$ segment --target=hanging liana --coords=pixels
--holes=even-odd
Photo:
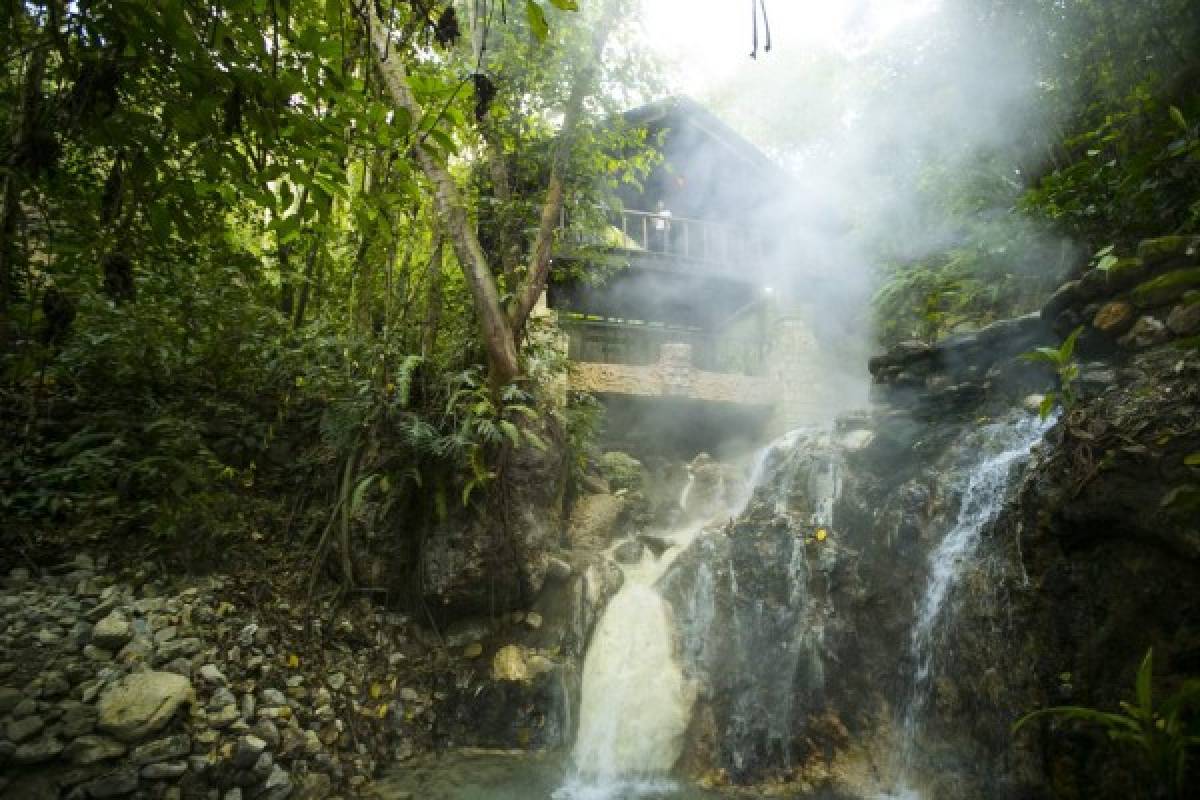
[[[770,27],[764,0],[751,0],[752,14],[752,51],[750,55],[751,58],[757,58],[759,37],[758,36],[758,20],[761,12],[765,38],[764,51],[770,53],[772,46],[772,41]]]

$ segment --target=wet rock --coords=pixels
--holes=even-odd
[[[642,543],[634,539],[630,539],[622,542],[615,547],[612,552],[613,557],[618,563],[625,564],[637,564],[642,558],[643,547]]]
[[[143,672],[128,675],[101,696],[97,707],[98,713],[97,727],[123,741],[130,742],[140,739],[164,727],[182,704],[195,700],[190,680],[176,674],[163,672]]]
[[[115,652],[119,650],[133,638],[133,630],[130,622],[126,616],[117,611],[113,611],[96,623],[91,636],[91,642],[98,647],[111,652]]]
[[[551,556],[547,558],[546,569],[547,579],[562,582],[570,578],[573,572],[571,565],[567,562],[559,558]]]
[[[126,746],[122,743],[109,737],[94,735],[84,735],[71,742],[65,749],[63,756],[76,765],[90,765],[102,761],[116,758],[125,754]]]
[[[1055,321],[1061,313],[1084,302],[1085,298],[1079,281],[1070,281],[1060,286],[1043,305],[1040,312],[1041,319],[1045,321]]]

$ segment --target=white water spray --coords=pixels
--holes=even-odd
[[[673,788],[667,776],[680,755],[696,696],[696,686],[685,677],[680,659],[674,651],[674,626],[669,606],[656,588],[657,582],[711,521],[737,516],[745,509],[764,473],[763,465],[770,451],[795,441],[789,434],[754,455],[748,488],[737,501],[711,520],[692,521],[662,537],[670,546],[657,557],[647,547],[639,563],[623,567],[625,583],[608,605],[592,637],[584,663],[579,732],[573,752],[575,774],[553,795],[558,800],[615,800],[662,793]],[[677,502],[686,513],[696,476],[691,471]],[[688,640],[703,641],[703,633],[694,630]],[[726,496],[722,484],[717,485],[718,497]],[[711,585],[711,573],[703,573]]]
[[[901,771],[902,782],[909,778],[916,742],[930,697],[933,660],[936,647],[936,634],[945,626],[944,611],[948,598],[976,553],[983,531],[998,515],[1007,494],[1011,467],[1027,456],[1055,420],[1026,416],[1012,423],[999,423],[988,427],[992,442],[1000,447],[967,473],[961,489],[962,500],[954,525],[930,555],[928,584],[918,604],[910,641],[910,651],[914,672],[902,726]],[[884,796],[903,800],[918,800],[920,794],[905,785],[894,794]]]

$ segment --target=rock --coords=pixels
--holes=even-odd
[[[621,542],[613,549],[612,554],[613,558],[619,563],[624,564],[635,564],[641,561],[643,552],[643,545],[638,541],[634,539],[630,539]]]
[[[571,577],[573,570],[570,564],[564,560],[553,556],[547,557],[546,571],[547,579],[562,582],[566,581]]]
[[[855,453],[860,452],[870,447],[875,438],[874,432],[869,430],[861,429],[848,432],[841,437],[841,446],[848,453]]]
[[[41,763],[58,757],[64,750],[62,743],[55,736],[47,736],[42,738],[20,744],[13,753],[12,760],[18,764],[28,765]]]
[[[267,688],[260,691],[260,698],[264,706],[282,706],[287,704],[286,696],[279,690],[274,688]]]
[[[163,663],[172,661],[178,658],[189,658],[202,650],[204,646],[199,638],[191,637],[163,642],[157,649],[157,658]]]
[[[135,765],[143,766],[173,759],[181,758],[189,754],[192,746],[191,739],[187,734],[177,734],[152,741],[136,747],[131,754],[130,759]]]
[[[260,719],[255,724],[253,730],[256,735],[268,743],[271,748],[276,748],[280,745],[281,737],[278,728],[272,720],[268,719]]]
[[[126,746],[120,742],[109,737],[94,735],[84,735],[72,741],[65,749],[63,756],[76,765],[89,765],[102,761],[118,757],[125,754]]]
[[[446,629],[443,637],[447,647],[459,647],[484,639],[493,632],[495,626],[490,619],[482,618],[470,618],[452,622]]]
[[[234,749],[232,760],[234,767],[241,769],[247,769],[253,766],[267,748],[267,741],[252,734],[245,734],[238,739]]]
[[[1083,302],[1084,298],[1079,281],[1069,281],[1059,287],[1042,306],[1040,313],[1041,319],[1048,322],[1056,320],[1062,312]]]
[[[224,687],[228,686],[228,681],[225,675],[213,664],[209,663],[202,666],[197,673],[199,678],[210,685]]]
[[[1168,317],[1166,323],[1169,330],[1177,336],[1189,336],[1200,333],[1200,296],[1191,298],[1191,302],[1186,302],[1173,308]]]
[[[215,711],[237,703],[237,699],[229,689],[221,687],[214,692],[206,706],[207,709]]]
[[[211,727],[219,730],[227,728],[241,718],[240,710],[236,704],[229,704],[216,711],[210,712],[207,716],[207,722]]]
[[[23,718],[11,721],[6,728],[6,737],[15,743],[19,743],[31,738],[42,731],[45,726],[44,720],[37,716],[28,716]]]
[[[133,630],[128,618],[118,611],[114,610],[96,623],[92,631],[91,642],[98,647],[111,652],[119,650],[134,637]]]
[[[524,623],[530,630],[537,630],[541,628],[543,621],[541,614],[535,611],[530,611],[525,616]]]
[[[1156,318],[1149,316],[1140,317],[1127,334],[1118,341],[1124,347],[1141,349],[1154,346],[1163,343],[1169,338],[1169,334],[1164,324]]]
[[[82,785],[84,797],[93,798],[103,798],[116,797],[130,794],[138,788],[138,773],[136,769],[131,767],[125,767],[113,771]]]
[[[97,706],[98,714],[97,727],[123,741],[130,742],[143,738],[165,726],[182,704],[194,702],[194,692],[188,679],[172,673],[149,671],[128,675],[101,696]]]
[[[529,678],[529,673],[526,662],[524,649],[516,645],[506,645],[497,652],[493,659],[493,677],[497,680],[526,682]]]
[[[109,651],[90,643],[83,648],[83,654],[88,660],[101,663],[111,661],[113,657],[112,653]]]
[[[150,780],[173,780],[180,777],[187,771],[188,765],[186,761],[177,761],[173,762],[163,762],[151,764],[142,768],[140,773],[143,778]]]
[[[292,800],[326,800],[332,795],[332,782],[328,775],[321,773],[310,773],[300,778],[296,786],[296,790],[292,796]]]
[[[0,715],[8,714],[20,702],[23,697],[22,692],[14,688],[8,687],[0,687]]]
[[[1116,300],[1105,304],[1097,311],[1092,321],[1093,327],[1102,332],[1114,337],[1119,336],[1126,332],[1136,319],[1136,312],[1132,304],[1123,300]]]
[[[568,537],[573,546],[590,546],[601,547],[610,540],[618,527],[617,522],[625,511],[628,501],[623,497],[606,495],[587,495],[578,499],[571,512],[568,528]]]
[[[476,658],[482,655],[483,649],[482,644],[478,642],[474,642],[463,648],[463,656],[466,658]]]
[[[328,676],[327,681],[330,688],[334,691],[340,691],[346,683],[346,676],[340,672],[334,672]]]
[[[293,789],[290,776],[282,767],[275,765],[263,786],[263,793],[259,796],[268,800],[282,800],[290,795]]]
[[[1130,293],[1134,303],[1140,308],[1149,308],[1168,304],[1181,297],[1190,290],[1200,286],[1200,268],[1190,268],[1168,272],[1139,285]]]
[[[1140,260],[1148,267],[1153,267],[1165,264],[1170,264],[1190,260],[1200,252],[1200,237],[1173,235],[1144,240],[1139,243],[1137,254]]]
[[[74,738],[90,734],[95,728],[97,717],[95,709],[87,705],[79,704],[79,705],[67,707],[59,721],[63,736],[70,738]]]

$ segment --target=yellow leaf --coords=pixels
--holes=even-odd
[[[287,662],[287,666],[293,669],[298,668],[300,664],[300,660],[298,656],[294,653],[288,655]]]
[[[370,695],[373,699],[378,699],[382,695],[383,687],[378,683],[373,683],[370,687],[369,691]]]
[[[827,530],[824,528],[818,528],[815,534],[815,537],[818,542],[824,541],[827,537]]]
[[[384,704],[379,707],[378,711],[378,715],[380,719],[385,718],[388,712],[389,708],[388,704]]]

